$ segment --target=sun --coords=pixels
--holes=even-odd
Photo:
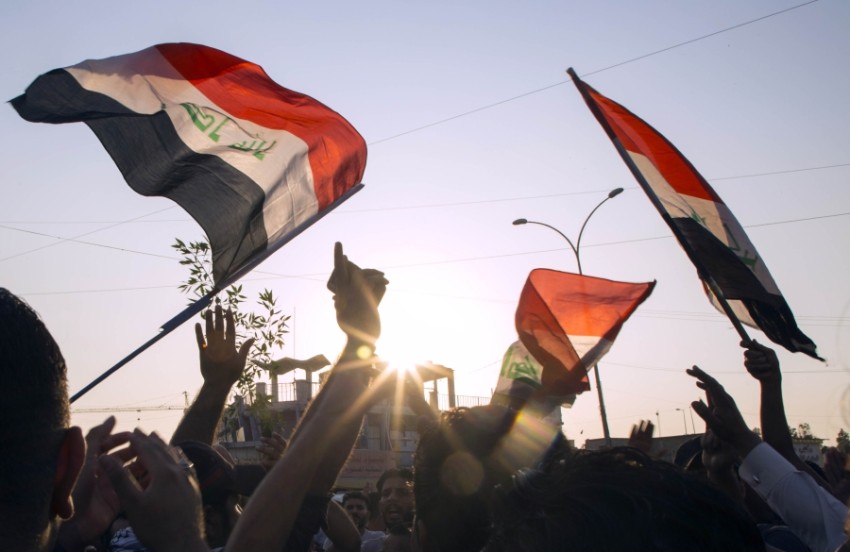
[[[423,313],[426,307],[418,297],[407,294],[388,294],[381,306],[382,333],[377,345],[376,353],[387,366],[388,370],[411,373],[416,371],[416,365],[427,363],[434,353],[432,340],[428,337],[430,329],[425,319],[412,313]]]

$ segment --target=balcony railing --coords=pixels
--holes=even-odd
[[[300,381],[296,382],[277,383],[277,395],[276,400],[279,402],[293,402],[297,401],[304,402],[308,402],[310,398],[314,397],[318,394],[320,387],[319,382],[313,382],[309,385],[306,381]],[[308,385],[312,386],[312,393],[307,393]],[[274,393],[272,393],[272,397],[275,398]]]
[[[308,384],[306,381],[277,383],[277,402],[294,402],[298,401],[304,403],[308,402],[309,398],[317,396],[321,385],[317,382],[312,382],[312,394],[307,394]],[[469,395],[455,395],[455,406],[460,407],[473,407],[486,405],[490,403],[490,397],[475,396]],[[438,394],[437,399],[437,406],[440,411],[444,411],[450,408],[449,396],[446,394]],[[432,395],[427,391],[424,398],[430,403]],[[270,385],[265,388],[269,389]]]

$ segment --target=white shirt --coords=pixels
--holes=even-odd
[[[386,536],[385,532],[367,530],[369,529],[364,529],[363,533],[361,533],[361,552],[380,552],[383,547],[383,542]],[[325,541],[323,548],[326,551],[330,549],[332,545],[332,541],[328,537]]]
[[[789,528],[814,552],[833,552],[846,541],[843,529],[848,512],[847,507],[822,488],[808,474],[798,470],[775,450],[766,443],[762,442],[747,455],[739,470],[739,475],[784,521]]]

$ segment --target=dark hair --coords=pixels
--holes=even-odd
[[[400,478],[407,482],[413,482],[414,480],[413,472],[409,469],[405,468],[389,468],[383,472],[377,481],[376,486],[379,498],[383,490],[383,487],[387,479],[394,478]]]
[[[4,539],[21,535],[37,536],[46,526],[60,446],[69,423],[69,408],[65,362],[58,346],[39,317],[26,303],[4,288],[0,288],[0,388],[0,438],[3,448],[0,460],[0,538]]]
[[[508,480],[513,468],[500,451],[499,445],[512,427],[516,417],[515,411],[503,407],[490,405],[472,408],[459,408],[443,413],[440,422],[420,427],[420,438],[414,458],[414,492],[418,518],[427,527],[429,548],[436,551],[459,550],[479,550],[487,541],[491,526],[490,505],[492,488],[495,483]]]
[[[765,550],[758,529],[741,506],[698,474],[688,473],[669,463],[652,459],[638,450],[626,447],[602,451],[581,451],[569,454],[550,464],[546,470],[528,470],[515,476],[513,484],[502,489],[494,506],[494,530],[486,550],[490,552],[510,551],[611,550],[741,551]]]
[[[350,491],[345,493],[342,498],[342,504],[344,508],[346,502],[353,499],[363,501],[366,505],[367,509],[371,510],[369,500],[367,496],[363,492],[354,490],[356,491]]]

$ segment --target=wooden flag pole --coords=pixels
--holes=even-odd
[[[581,80],[573,69],[569,67],[567,71],[589,108],[612,142],[623,160],[673,233],[697,270],[699,277],[710,289],[717,299],[724,312],[743,341],[750,342],[751,340],[743,325],[737,317],[717,284],[687,244],[686,240],[663,207],[641,172],[599,109],[595,101],[585,89]]]
[[[330,206],[309,218],[272,246],[250,260],[244,265],[225,277],[221,283],[217,283],[214,289],[190,305],[185,309],[160,327],[158,333],[73,395],[69,403],[73,403],[137,356],[208,306],[219,292],[237,281],[298,235],[314,224],[364,187],[361,182],[352,187],[334,201]]]

